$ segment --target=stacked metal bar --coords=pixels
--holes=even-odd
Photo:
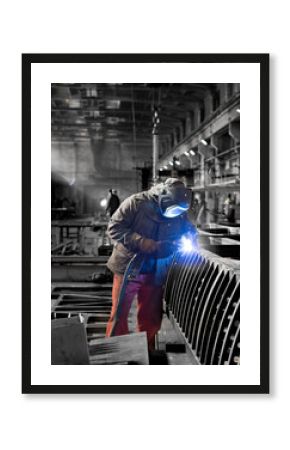
[[[67,318],[78,316],[81,316],[86,328],[88,342],[92,339],[104,337],[105,335],[106,326],[111,310],[111,284],[101,285],[97,286],[92,283],[64,283],[61,285],[52,289],[52,319]]]
[[[195,363],[206,365],[236,365],[240,363],[240,298],[239,263],[218,257],[204,250],[198,253],[177,254],[169,271],[165,292],[165,299],[168,315],[182,335],[187,345],[188,350],[192,353]]]

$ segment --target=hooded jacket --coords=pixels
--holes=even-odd
[[[136,252],[134,244],[134,238],[137,234],[156,241],[175,241],[180,239],[182,235],[187,233],[196,234],[196,229],[189,220],[186,213],[174,218],[166,218],[162,216],[158,202],[159,196],[164,188],[164,184],[160,184],[147,191],[135,194],[123,201],[118,209],[112,216],[108,226],[108,234],[114,242],[113,252],[106,266],[114,273],[123,275],[129,262]],[[159,258],[155,256],[144,256],[144,263],[140,273],[150,273],[154,274],[154,284],[161,285],[165,282],[168,269],[173,259],[173,255],[163,258]]]

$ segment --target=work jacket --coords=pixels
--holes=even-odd
[[[166,218],[162,216],[158,202],[158,197],[153,188],[151,190],[135,194],[123,201],[118,209],[112,216],[108,226],[108,234],[114,242],[114,246],[112,254],[106,266],[114,273],[123,275],[129,262],[136,252],[134,245],[134,232],[144,237],[152,239],[156,241],[178,241],[185,234],[190,232],[192,235],[196,235],[196,229],[189,220],[186,213],[174,218]],[[159,285],[164,284],[168,270],[173,258],[173,255],[161,258],[143,255],[145,260],[140,273],[150,273],[154,274],[154,284]]]

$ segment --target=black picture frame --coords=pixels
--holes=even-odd
[[[265,394],[269,393],[269,54],[227,54],[22,54],[22,207],[22,393],[40,393],[53,394],[57,393],[94,394],[230,394]],[[260,224],[260,259],[261,263],[260,280],[260,384],[256,385],[122,385],[31,385],[31,378],[31,67],[32,63],[76,63],[80,64],[85,63],[193,63],[252,63],[260,65]]]

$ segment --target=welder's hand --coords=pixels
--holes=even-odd
[[[174,253],[177,249],[177,243],[174,241],[158,241],[157,244],[158,249],[157,250],[157,257],[160,258],[164,258],[168,257]]]
[[[147,254],[151,254],[155,253],[158,249],[158,245],[157,242],[151,239],[147,238],[141,238],[138,243],[138,247],[140,251]]]

